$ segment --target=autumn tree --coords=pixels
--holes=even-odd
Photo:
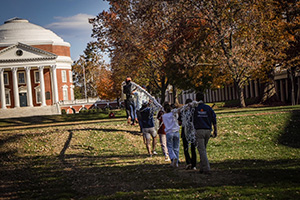
[[[181,89],[191,91],[205,91],[205,89],[213,88],[217,87],[217,81],[216,77],[220,77],[218,62],[211,57],[212,53],[210,43],[209,45],[210,27],[200,12],[188,12],[191,10],[195,10],[194,4],[186,3],[186,1],[180,1],[176,6],[176,18],[174,18],[173,27],[174,31],[172,43],[169,50],[167,60],[169,63],[167,71],[172,83]]]
[[[100,75],[96,82],[97,84],[97,91],[100,98],[101,99],[109,100],[113,100],[117,98],[118,93],[115,92],[114,87],[114,83],[112,77],[112,72],[104,67],[103,66],[100,70]]]
[[[273,0],[262,0],[257,3],[257,7],[259,11],[257,14],[258,15],[257,20],[258,24],[259,24],[257,33],[261,35],[263,44],[263,50],[262,52],[266,59],[262,62],[261,67],[256,70],[253,75],[253,78],[257,78],[260,80],[261,86],[260,102],[263,104],[268,104],[279,101],[276,91],[275,84],[275,79],[274,81],[277,66],[279,66],[284,56],[284,49],[288,47],[288,43],[286,39],[287,35],[283,32],[284,26],[283,19],[282,21],[281,16],[276,13],[275,9],[276,7]]]
[[[81,55],[79,59],[73,64],[72,68],[74,75],[74,81],[75,87],[78,87],[85,98],[90,97],[96,97],[98,96],[97,87],[97,79],[99,78],[100,74],[100,70],[101,66],[104,66],[103,60],[98,48],[96,47],[94,43],[90,42],[92,43],[88,43],[86,48],[84,51],[84,55]]]
[[[284,35],[285,40],[288,42],[288,46],[282,51],[284,54],[281,60],[280,65],[281,69],[286,69],[290,78],[291,82],[291,99],[292,105],[298,104],[300,97],[299,99],[300,93],[296,94],[295,87],[296,73],[300,71],[300,13],[300,4],[299,0],[290,0],[286,1],[278,0],[274,0],[274,4],[275,6],[274,11],[280,19],[280,23],[283,23],[281,35]],[[299,98],[296,101],[296,95]]]
[[[164,29],[164,27],[170,27],[171,18],[173,13],[168,1],[135,1],[126,0],[122,1],[110,1],[110,10],[101,12],[96,18],[89,20],[93,25],[93,37],[97,38],[98,47],[110,53],[113,77],[117,74],[121,74],[123,81],[127,75],[131,75],[135,82],[146,84],[152,88],[152,91],[159,91],[162,102],[165,98],[165,92],[169,84],[169,80],[166,74],[166,55],[169,49],[171,29]]]
[[[193,13],[201,13],[201,17],[205,22],[209,32],[209,37],[205,38],[207,40],[206,44],[210,50],[209,60],[213,61],[219,68],[221,74],[229,74],[231,79],[238,90],[238,95],[241,107],[245,107],[244,91],[244,87],[252,76],[253,72],[257,70],[265,60],[265,57],[263,53],[263,47],[262,38],[258,31],[259,24],[257,20],[258,15],[256,14],[259,12],[254,1],[241,1],[237,0],[225,1],[220,0],[204,1],[187,0],[186,2],[193,6],[192,9]],[[195,18],[199,18],[199,16],[194,16]]]

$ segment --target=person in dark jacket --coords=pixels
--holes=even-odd
[[[146,146],[148,153],[149,156],[152,157],[152,155],[157,155],[156,150],[155,152],[156,146],[156,140],[157,132],[156,132],[154,127],[155,127],[154,123],[153,114],[154,114],[150,107],[149,106],[149,102],[145,101],[144,101],[141,108],[139,112],[141,121],[143,135]],[[152,138],[152,152],[151,149],[151,136]]]
[[[195,109],[194,114],[193,121],[194,127],[196,130],[196,138],[197,148],[199,152],[200,156],[200,173],[210,174],[210,165],[207,156],[206,148],[209,140],[211,136],[212,126],[214,127],[213,130],[213,137],[217,137],[217,126],[216,115],[212,108],[204,103],[204,94],[202,93],[197,93],[196,96],[196,101],[200,102]]]
[[[128,119],[129,121],[129,117],[131,120],[131,125],[135,125],[136,120],[137,122],[136,110],[134,102],[134,99],[133,94],[135,90],[134,86],[131,83],[131,77],[128,76],[126,79],[125,83],[126,83],[123,87],[123,92],[126,96],[125,102],[125,106]]]

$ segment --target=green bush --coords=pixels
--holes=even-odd
[[[61,112],[62,115],[66,115],[67,114],[65,109],[62,109]]]

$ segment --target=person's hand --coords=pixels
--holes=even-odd
[[[214,138],[218,137],[217,136],[217,130],[214,130],[213,135]]]

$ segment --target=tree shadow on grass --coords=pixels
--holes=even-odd
[[[17,157],[11,163],[8,161],[0,168],[1,175],[0,179],[1,189],[0,199],[48,199],[71,198],[80,199],[84,198],[99,199],[103,198],[112,199],[138,199],[147,196],[153,198],[161,198],[165,195],[170,196],[167,192],[174,191],[174,194],[185,195],[189,193],[201,195],[211,189],[220,190],[225,187],[233,187],[240,191],[243,196],[243,188],[252,188],[253,190],[257,187],[273,189],[274,188],[283,188],[288,191],[292,197],[300,197],[290,189],[300,185],[300,160],[294,159],[268,161],[262,160],[230,160],[211,164],[213,171],[212,175],[205,175],[201,174],[197,171],[185,170],[182,163],[177,169],[170,168],[169,163],[152,164],[148,162],[144,164],[133,161],[141,158],[141,156],[131,155],[120,155],[118,162],[112,162],[116,156],[84,156],[75,154],[66,156],[63,163],[58,156],[41,156]],[[218,199],[226,198],[234,194],[224,194]],[[274,190],[275,200],[277,194]],[[154,157],[151,159],[160,159]]]
[[[298,110],[294,110],[296,111],[292,111],[291,117],[286,126],[283,133],[279,136],[278,140],[280,144],[290,147],[295,148],[300,148],[300,111]]]
[[[1,122],[7,125],[1,125],[0,127],[10,127],[15,128],[19,126],[33,125],[37,125],[37,124],[41,125],[45,124],[45,125],[53,123],[69,123],[69,124],[82,122],[83,123],[85,122],[90,123],[87,121],[102,120],[112,120],[107,117],[99,117],[99,115],[95,114],[91,114],[85,115],[81,114],[77,114],[75,115],[54,115],[36,116],[24,117],[14,118],[0,119],[0,123]],[[114,121],[122,121],[126,118],[123,116],[116,116],[113,120]]]

